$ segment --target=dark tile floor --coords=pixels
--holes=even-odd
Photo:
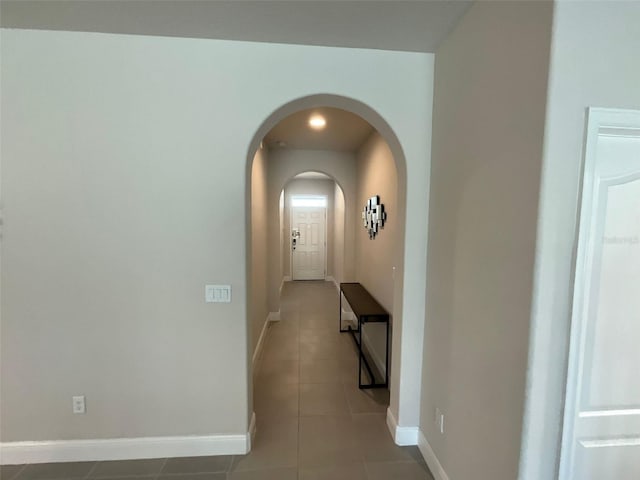
[[[251,454],[241,456],[227,456],[49,464],[1,467],[0,480],[70,480],[83,479],[122,480],[421,480],[433,479],[416,447],[399,447],[394,444],[386,427],[385,416],[388,403],[388,390],[359,390],[357,386],[357,355],[350,336],[337,332],[338,297],[334,285],[327,282],[289,282],[283,288],[281,321],[271,325],[254,379],[254,404],[257,420],[257,430]]]

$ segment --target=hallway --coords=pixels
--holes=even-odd
[[[257,420],[257,433],[252,452],[245,457],[237,457],[229,479],[336,480],[396,480],[432,479],[417,447],[399,447],[394,444],[386,426],[387,390],[359,390],[357,386],[357,353],[350,335],[338,333],[338,296],[332,282],[287,282],[283,288],[281,303],[281,322],[271,323],[254,382],[254,403]],[[240,470],[277,469],[257,471],[240,475]]]

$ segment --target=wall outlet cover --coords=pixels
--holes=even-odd
[[[72,399],[72,405],[73,413],[76,414],[84,414],[86,413],[86,409],[85,396],[83,395],[81,396],[73,396]]]

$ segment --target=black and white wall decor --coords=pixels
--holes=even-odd
[[[368,231],[370,239],[374,239],[378,232],[379,228],[383,228],[386,220],[386,213],[384,210],[384,205],[380,203],[379,196],[376,195],[370,198],[367,202],[362,213],[362,215],[364,226]]]

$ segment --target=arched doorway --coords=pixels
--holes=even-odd
[[[280,243],[281,267],[281,277],[286,280],[321,279],[338,283],[344,280],[345,238],[345,198],[343,189],[337,179],[320,171],[310,170],[296,175],[287,180],[280,194],[279,209]],[[299,241],[291,232],[300,230],[296,222],[298,215],[297,208],[319,208],[324,213],[319,244],[311,244],[311,248],[321,250],[319,265],[316,265],[311,277],[305,275],[305,271],[300,271],[301,263],[294,258],[303,254],[295,243]],[[316,272],[320,266],[323,272]]]
[[[258,129],[253,138],[248,152],[247,171],[247,186],[251,187],[256,167],[255,157],[260,163],[259,152],[266,147],[261,143],[267,133],[279,122],[293,113],[305,109],[327,106],[343,109],[361,116],[375,128],[382,143],[387,147],[393,162],[393,170],[396,181],[396,198],[393,214],[398,232],[396,240],[397,249],[389,254],[394,268],[389,267],[385,274],[393,278],[391,296],[393,324],[396,332],[393,337],[390,377],[391,402],[390,413],[398,412],[400,401],[400,386],[402,342],[400,334],[402,322],[403,297],[406,193],[406,166],[403,151],[392,129],[381,116],[369,107],[353,99],[330,95],[316,95],[295,100],[281,107],[270,115]],[[272,278],[273,271],[282,277],[282,266],[276,258],[270,257],[267,272],[269,316],[276,319],[280,313],[277,303],[278,293],[282,283]],[[347,188],[343,188],[346,204],[351,204],[351,208],[345,208],[345,227],[362,224],[356,205],[360,200],[353,191],[350,198]],[[269,233],[270,242],[281,244],[283,236],[278,214],[279,205],[277,201],[267,201],[268,218],[274,220],[269,222],[280,226]],[[255,255],[251,254],[247,263],[248,294],[247,299],[247,310],[251,316],[253,306],[251,302],[258,283],[255,278]],[[247,237],[247,251],[252,253],[256,234],[252,226],[252,205],[257,205],[251,188],[247,188],[247,228],[250,233]],[[344,279],[352,281],[357,280],[355,271],[350,271],[345,261]],[[282,179],[277,191],[278,198],[286,179]],[[257,334],[254,331],[254,342],[249,344],[250,348],[255,348]],[[277,184],[278,180],[269,177],[270,182]],[[305,171],[304,165],[295,174]],[[369,196],[379,194],[375,192],[368,192]],[[263,170],[261,175],[270,176]]]

